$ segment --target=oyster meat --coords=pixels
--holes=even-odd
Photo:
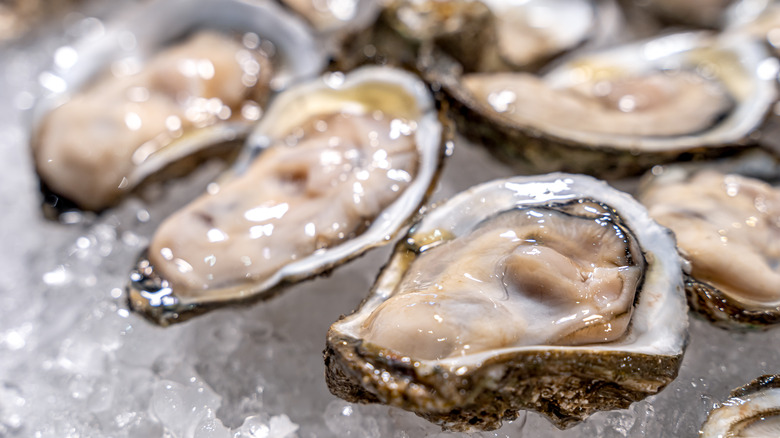
[[[727,327],[768,328],[780,323],[780,189],[753,178],[706,169],[690,172],[671,166],[652,178],[639,196],[654,219],[673,230],[677,237],[678,245],[684,256],[690,261],[691,267],[686,287],[691,307],[719,325]]]
[[[568,0],[480,0],[450,0],[446,1],[426,0],[395,0],[388,5],[386,15],[392,27],[405,37],[420,42],[433,41],[460,61],[469,71],[486,71],[533,68],[555,56],[586,43],[594,44],[606,39],[616,31],[617,16],[615,3],[608,1]]]
[[[599,410],[622,408],[662,389],[676,376],[686,341],[687,316],[682,290],[682,271],[670,232],[652,221],[641,206],[629,196],[589,177],[559,174],[536,177],[521,177],[481,184],[434,208],[408,232],[379,276],[370,295],[354,313],[330,326],[326,351],[327,380],[331,392],[349,401],[380,402],[410,410],[448,429],[496,429],[503,420],[516,418],[518,409],[536,409],[550,418],[558,427],[566,427]]]
[[[367,68],[344,75],[337,73],[280,94],[249,141],[251,152],[239,164],[235,173],[162,223],[151,242],[147,258],[143,258],[131,277],[130,298],[132,307],[163,324],[182,319],[184,315],[236,301],[258,299],[272,295],[283,284],[312,277],[385,242],[417,211],[437,175],[443,146],[443,132],[430,94],[421,81],[397,69]]]
[[[379,0],[280,0],[285,5],[307,19],[318,31],[327,33],[343,31],[353,31],[366,27],[375,20],[380,11]]]
[[[465,135],[488,145],[495,153],[518,164],[522,170],[537,172],[563,169],[613,178],[634,174],[657,163],[672,160],[684,153],[714,155],[752,141],[748,136],[761,125],[776,96],[777,61],[769,55],[761,44],[749,38],[720,38],[705,31],[673,34],[603,50],[574,55],[543,76],[520,73],[474,73],[454,77],[452,61],[439,53],[426,68],[426,76],[442,85],[451,98],[454,116]]]
[[[730,398],[711,411],[700,432],[700,438],[720,438],[724,437],[745,438],[772,438],[780,436],[780,375],[765,375],[744,386],[731,391]]]
[[[124,28],[124,48],[133,47],[121,60],[109,57],[108,63],[100,53],[109,47],[69,48],[78,64],[63,73],[64,84],[73,88],[45,99],[38,109],[40,116],[35,128],[33,144],[37,170],[46,189],[84,209],[101,210],[111,205],[151,175],[170,165],[208,149],[246,136],[261,114],[271,92],[291,79],[317,74],[322,62],[314,41],[300,24],[279,10],[230,1],[220,5],[209,1],[202,2],[200,13],[188,15],[191,21],[181,34],[150,35],[134,28],[137,37]],[[293,69],[283,61],[282,51],[291,48],[272,43],[280,38],[290,38],[301,44],[300,57],[310,60],[311,66]],[[262,21],[242,29],[241,23],[231,24],[230,30],[219,29],[219,18],[242,13],[263,17]],[[266,40],[265,34],[285,25],[277,24],[266,30],[262,25],[273,17],[281,22],[289,21],[289,29]],[[164,1],[148,5],[141,15],[166,14]],[[160,21],[154,20],[143,25],[153,27]],[[187,20],[186,14],[176,20]],[[212,10],[221,7],[221,14]]]

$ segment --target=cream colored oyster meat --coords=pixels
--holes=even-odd
[[[724,174],[711,170],[703,170],[686,179],[672,180],[651,185],[641,196],[641,200],[655,219],[675,232],[679,246],[691,262],[691,276],[716,288],[733,299],[747,306],[772,307],[780,306],[780,190],[758,180],[733,174]]]
[[[241,40],[213,31],[203,31],[153,56],[137,74],[108,74],[49,113],[43,120],[34,146],[38,171],[45,184],[56,194],[63,195],[82,208],[97,210],[107,207],[122,193],[138,183],[135,171],[164,151],[166,147],[199,129],[223,123],[242,121],[246,124],[257,119],[268,95],[272,71],[271,61],[263,51],[255,49],[256,36]]]
[[[352,238],[367,228],[375,217],[401,194],[416,175],[418,160],[414,139],[414,122],[386,116],[380,111],[367,114],[332,113],[312,118],[262,153],[243,174],[221,185],[218,190],[203,196],[164,222],[150,244],[149,258],[157,273],[161,274],[175,291],[178,299],[207,301],[240,297],[242,292],[229,288],[238,283],[261,283],[285,265]]]
[[[521,73],[470,74],[463,77],[462,82],[465,88],[488,107],[519,124],[563,136],[568,132],[587,132],[623,136],[676,136],[700,132],[712,126],[733,107],[731,98],[718,83],[691,72],[681,71],[673,73],[656,72],[647,74],[598,78],[597,73],[593,79],[569,87],[554,87],[535,75]]]
[[[663,389],[677,374],[686,342],[687,310],[683,295],[683,275],[671,232],[652,221],[637,200],[594,179],[580,175],[556,173],[498,180],[477,185],[428,210],[398,245],[365,299],[353,313],[330,325],[325,353],[326,377],[330,391],[350,402],[380,402],[412,411],[448,430],[496,430],[503,421],[516,419],[520,409],[537,410],[563,429],[598,411],[623,408]]]
[[[362,325],[361,339],[410,357],[425,360],[442,359],[510,347],[538,345],[578,345],[608,342],[621,338],[625,334],[632,312],[635,295],[641,284],[645,267],[644,258],[633,236],[606,207],[591,201],[575,202],[560,206],[540,206],[510,210],[485,221],[470,233],[427,249],[416,258],[390,298],[379,306]]]

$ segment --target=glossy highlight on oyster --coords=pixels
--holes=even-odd
[[[700,432],[700,438],[723,438],[727,437],[740,438],[772,438],[780,436],[780,375],[765,375],[744,386],[732,391],[729,398],[711,411]]]
[[[497,429],[503,421],[515,418],[519,409],[538,410],[561,428],[577,423],[595,411],[622,408],[662,389],[676,376],[686,341],[687,318],[682,285],[682,269],[670,233],[652,221],[642,207],[629,196],[591,178],[564,174],[553,174],[536,177],[520,177],[481,184],[432,209],[409,232],[379,276],[369,296],[354,313],[330,326],[326,351],[327,382],[331,392],[351,402],[377,402],[407,409],[449,430]]]
[[[233,174],[219,181],[216,187],[167,219],[154,235],[148,251],[130,277],[130,305],[161,324],[179,321],[200,312],[234,302],[266,298],[277,292],[280,286],[315,276],[385,242],[417,211],[437,175],[443,148],[443,131],[430,94],[421,81],[397,69],[365,68],[345,75],[335,73],[280,94],[249,141],[248,152]]]
[[[168,167],[208,153],[246,136],[259,118],[271,93],[297,79],[318,74],[324,58],[307,29],[293,17],[270,4],[253,5],[235,1],[221,2],[205,1],[183,14],[176,11],[179,1],[157,1],[136,9],[128,22],[115,24],[99,44],[84,42],[65,49],[73,61],[66,62],[58,58],[49,77],[56,90],[37,105],[32,145],[42,186],[53,194],[55,205],[62,198],[82,209],[100,211],[112,205],[152,175],[162,175]],[[290,63],[291,50],[300,59]],[[176,16],[174,24],[166,22],[172,15]]]
[[[605,178],[616,178],[638,173],[656,164],[673,160],[684,153],[699,156],[715,156],[756,141],[751,136],[764,120],[777,94],[776,79],[778,64],[761,44],[752,39],[704,32],[676,33],[605,49],[575,53],[541,76],[524,73],[478,73],[458,75],[457,66],[440,52],[432,52],[425,71],[429,79],[440,83],[451,99],[454,118],[465,135],[488,146],[495,154],[514,163],[522,170],[532,172],[564,170],[593,174]]]
[[[709,169],[687,172],[680,168],[669,167],[655,175],[641,192],[640,199],[655,220],[671,229],[676,235],[679,248],[691,264],[690,277],[686,286],[691,306],[710,320],[723,327],[769,328],[780,323],[780,189],[756,179]]]
[[[42,121],[35,149],[39,174],[51,190],[68,198],[84,209],[99,210],[111,204],[130,186],[135,186],[144,177],[135,173],[172,143],[196,130],[224,123],[241,123],[247,126],[257,119],[270,93],[270,81],[273,75],[271,62],[267,54],[247,47],[227,36],[206,31],[160,53],[150,60],[139,73],[125,76],[108,75],[51,112]]]
[[[385,15],[391,26],[406,38],[423,43],[432,41],[459,60],[468,71],[498,71],[510,69],[532,69],[560,54],[586,44],[597,43],[613,34],[617,28],[618,16],[615,5],[612,1],[564,0],[397,0],[389,2]]]

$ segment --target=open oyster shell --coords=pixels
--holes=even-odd
[[[165,220],[151,241],[149,252],[141,257],[128,285],[130,306],[163,326],[220,306],[271,297],[286,285],[311,278],[388,241],[415,215],[435,183],[444,154],[446,133],[430,92],[421,79],[400,70],[368,66],[348,74],[334,73],[288,90],[277,97],[250,138],[244,156],[239,158],[233,173],[220,180],[217,187]]]
[[[764,375],[744,386],[731,391],[730,398],[711,411],[700,432],[700,438],[742,437],[769,438],[780,436],[780,375]]]
[[[427,212],[398,245],[367,298],[354,313],[334,323],[328,333],[325,355],[327,384],[333,393],[351,402],[377,402],[407,409],[449,430],[497,429],[503,420],[515,419],[518,409],[538,410],[559,427],[568,427],[596,411],[621,408],[661,390],[677,376],[687,338],[687,315],[680,262],[671,233],[651,220],[642,206],[629,196],[591,178],[563,173],[495,181],[476,186]],[[620,286],[630,299],[605,302],[626,304],[625,312],[612,312],[585,299],[586,293],[565,299],[566,292],[569,264],[552,260],[584,260],[612,250],[635,263],[604,265],[617,270]],[[462,253],[480,255],[468,263],[450,258],[486,229],[502,238],[518,237],[523,254],[511,271],[507,267],[514,256],[494,256],[494,245]],[[507,214],[539,218],[536,226],[525,223],[492,230],[495,221],[503,221]],[[457,271],[446,277],[416,268],[424,260],[435,260]],[[404,286],[411,283],[431,288],[412,294]],[[602,245],[597,237],[602,231],[611,236],[609,245]],[[415,302],[390,312],[390,303]],[[584,286],[595,274],[583,274],[589,267],[580,272]],[[644,267],[641,281],[629,273]],[[376,333],[397,334],[396,342]],[[386,330],[377,329],[378,321],[384,321]],[[549,320],[556,321],[547,328],[540,326]],[[595,234],[586,228],[597,224]],[[561,307],[566,315],[556,319]],[[576,319],[578,323],[558,331]]]
[[[712,156],[752,142],[751,134],[760,126],[776,97],[777,62],[760,43],[744,38],[719,38],[707,31],[674,34],[598,51],[575,54],[541,77],[521,73],[481,74],[463,75],[459,65],[441,52],[433,50],[424,61],[423,70],[430,81],[441,84],[451,103],[451,112],[460,130],[467,136],[488,146],[495,154],[526,172],[562,170],[594,174],[604,178],[615,178],[637,173],[657,163],[669,161],[681,156]],[[700,87],[700,99],[687,96]]]
[[[489,71],[523,69],[528,70],[536,69],[554,57],[583,45],[598,45],[614,36],[621,22],[619,11],[615,3],[610,0],[597,1],[581,0],[536,0],[526,1],[488,0],[395,0],[388,3],[384,16],[387,23],[414,46],[432,42],[456,59],[468,71]]]
[[[681,252],[691,265],[686,280],[686,290],[690,307],[721,328],[768,329],[780,325],[780,189],[758,179],[736,173],[758,173],[764,176],[777,177],[777,160],[762,154],[728,164],[714,165],[673,165],[657,168],[646,179],[640,190],[639,198],[654,219],[674,232]],[[762,163],[750,163],[757,158]]]
[[[32,148],[43,187],[53,193],[52,204],[62,204],[66,199],[82,209],[101,210],[114,203],[151,175],[231,141],[240,141],[257,121],[270,94],[298,80],[319,74],[325,63],[325,54],[305,24],[271,2],[158,0],[134,9],[120,21],[109,24],[104,36],[97,41],[86,39],[60,49],[51,70],[41,75],[50,92],[38,102],[34,111]]]

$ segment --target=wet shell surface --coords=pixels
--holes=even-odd
[[[674,231],[682,255],[691,263],[686,284],[690,307],[717,325],[725,328],[766,329],[780,325],[780,189],[758,179],[710,166],[673,166],[660,167],[648,177],[639,194],[639,199],[647,208],[653,218]],[[773,167],[776,174],[776,160],[762,158],[767,167]]]
[[[409,73],[390,68],[368,67],[347,74],[333,73],[280,94],[248,140],[247,147],[232,173],[219,181],[214,188],[166,220],[153,237],[149,249],[132,273],[128,288],[131,307],[163,326],[226,304],[269,298],[286,285],[319,275],[374,247],[385,244],[415,215],[436,180],[444,152],[445,133],[431,94],[424,83]]]
[[[403,37],[418,44],[433,43],[455,58],[469,71],[532,70],[560,54],[585,45],[598,45],[614,36],[621,22],[616,6],[613,1],[553,0],[510,1],[504,0],[453,0],[443,1],[421,0],[398,0],[389,2],[385,12],[386,22]]]
[[[175,0],[150,2],[133,10],[126,19],[109,24],[103,37],[97,41],[83,40],[60,49],[51,70],[42,75],[42,82],[50,91],[37,104],[34,113],[32,146],[42,186],[52,194],[46,202],[54,205],[72,203],[83,209],[99,211],[115,203],[152,175],[164,178],[166,169],[232,142],[239,144],[259,118],[271,94],[298,80],[318,75],[326,62],[324,53],[304,23],[272,3],[204,0],[189,2]]]
[[[780,375],[764,375],[750,383],[731,392],[730,398],[711,411],[700,432],[700,438],[724,438],[728,437],[741,438],[772,438],[780,436]]]
[[[714,156],[752,142],[750,135],[760,126],[776,96],[777,60],[770,57],[763,45],[749,38],[720,38],[706,31],[673,34],[602,50],[574,54],[542,76],[520,73],[464,74],[459,64],[439,51],[433,50],[423,59],[422,69],[429,80],[439,84],[450,97],[453,116],[461,131],[473,140],[483,143],[501,158],[513,162],[523,172],[562,170],[593,174],[603,178],[614,178],[635,174],[656,164],[673,160],[680,156]]]
[[[478,185],[433,208],[399,243],[369,295],[354,313],[334,323],[329,330],[325,355],[327,383],[332,393],[352,402],[383,403],[409,410],[449,430],[497,429],[504,420],[514,419],[520,409],[538,410],[560,428],[571,426],[597,411],[621,408],[659,391],[676,377],[687,338],[687,317],[680,260],[670,233],[650,219],[643,207],[627,195],[589,177],[550,173],[539,177],[518,177]]]

